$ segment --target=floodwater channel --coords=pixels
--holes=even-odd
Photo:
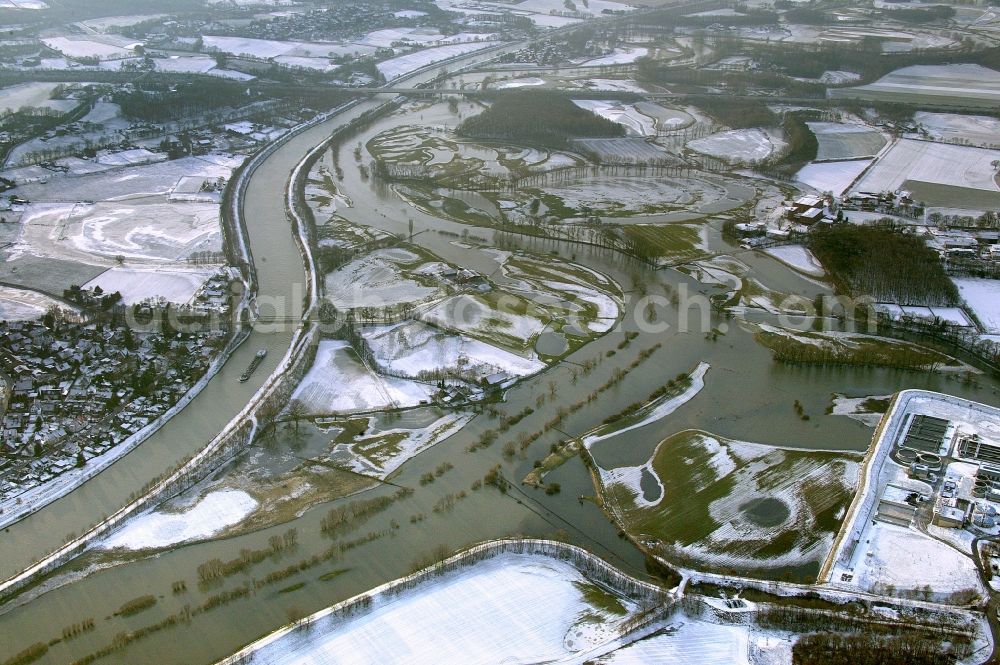
[[[546,393],[546,403],[509,430],[493,446],[470,453],[465,448],[497,423],[484,413],[454,435],[403,465],[390,484],[363,493],[364,498],[392,494],[401,486],[415,491],[336,540],[322,534],[319,523],[336,501],[315,506],[286,523],[239,536],[184,545],[152,556],[117,558],[102,553],[87,553],[0,610],[0,642],[8,656],[33,643],[59,637],[63,627],[93,617],[97,628],[52,646],[41,662],[69,663],[110,643],[118,632],[135,630],[305,558],[369,532],[384,534],[331,560],[150,635],[97,662],[177,664],[213,662],[287,622],[410,572],[415,561],[442,545],[453,550],[482,540],[515,534],[566,538],[633,574],[645,575],[643,559],[588,498],[595,492],[581,460],[573,459],[549,475],[563,490],[554,496],[517,484],[564,434],[553,430],[535,441],[522,456],[504,457],[502,443],[542,429],[559,408],[577,402],[656,343],[662,346],[599,400],[566,418],[559,429],[575,437],[703,361],[710,364],[703,391],[669,417],[598,444],[593,451],[599,464],[610,466],[642,464],[660,440],[682,429],[697,428],[736,439],[807,449],[862,451],[868,444],[873,430],[849,418],[824,414],[834,392],[875,396],[907,388],[937,390],[988,403],[1000,403],[997,384],[983,376],[967,386],[957,376],[874,368],[832,368],[779,365],[738,320],[707,311],[708,330],[697,322],[683,331],[676,306],[661,307],[657,323],[670,325],[662,332],[642,332],[627,305],[624,318],[608,333],[547,370],[514,386],[497,407],[502,414],[516,414]],[[203,393],[148,442],[84,486],[7,530],[0,538],[0,569],[7,577],[73,532],[115,510],[144,482],[198,449],[239,411],[283,356],[292,332],[254,333]],[[413,222],[414,242],[449,262],[490,275],[498,269],[495,257],[481,248],[501,240],[494,232],[429,215],[406,204],[391,191],[359,176],[352,153],[355,144],[398,124],[438,123],[443,104],[412,114],[393,113],[340,144],[339,162],[346,176],[339,184],[354,205],[340,212],[345,218],[403,236]],[[336,126],[383,101],[374,98],[291,139],[260,166],[251,179],[245,205],[248,232],[262,293],[287,300],[292,315],[301,309],[302,260],[285,217],[283,187],[293,166]],[[715,292],[674,269],[656,271],[610,250],[569,242],[503,235],[502,242],[539,255],[557,254],[609,275],[629,290],[637,274],[650,294],[668,295],[684,285],[692,294]],[[234,560],[245,549],[266,549],[270,537],[293,527],[298,530],[298,545],[210,588],[199,587],[197,567],[210,559]],[[826,288],[766,256],[744,253],[739,256],[770,289],[812,297]],[[497,464],[514,486],[506,495],[491,488],[469,489]],[[157,596],[156,606],[133,616],[112,616],[124,602],[146,594]],[[260,347],[270,350],[263,365],[245,385],[235,379]],[[432,509],[443,496],[467,493],[451,510],[437,513]],[[419,479],[447,461],[454,467],[427,485]],[[732,250],[714,227],[708,236],[711,249]],[[595,371],[572,377],[580,361],[599,357]],[[627,347],[618,349],[626,330],[640,333]],[[704,333],[720,326],[727,332],[712,342]],[[306,425],[301,436],[322,438],[325,433]],[[280,431],[276,445],[291,445],[292,433]],[[792,407],[797,399],[811,419],[803,421]],[[482,241],[455,242],[464,230]],[[184,580],[187,591],[173,594],[172,584]],[[460,112],[472,113],[472,103],[462,102]],[[324,581],[321,576],[334,570],[344,571]]]

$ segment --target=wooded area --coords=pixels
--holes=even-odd
[[[472,138],[492,140],[507,140],[531,145],[558,148],[567,147],[569,139],[583,137],[611,138],[625,136],[624,127],[577,106],[566,96],[546,91],[515,91],[500,95],[494,104],[478,115],[465,119],[457,129],[458,135]]]
[[[959,302],[958,290],[946,273],[936,252],[927,246],[921,238],[903,233],[890,223],[868,226],[839,224],[820,229],[810,235],[809,248],[830,272],[839,287],[854,296],[870,296],[881,302],[892,302],[904,305],[953,305]]]

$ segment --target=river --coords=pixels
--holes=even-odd
[[[345,539],[380,530],[391,534],[344,552],[342,557],[145,638],[98,662],[207,663],[222,657],[298,615],[311,612],[409,572],[414,560],[442,544],[452,549],[486,539],[513,534],[547,537],[557,532],[633,574],[643,575],[643,561],[592,502],[579,499],[594,492],[582,463],[575,458],[549,476],[563,487],[557,496],[517,486],[505,496],[492,489],[470,490],[471,483],[499,463],[506,478],[518,481],[561,435],[542,436],[523,457],[504,459],[500,443],[473,454],[464,449],[494,422],[481,415],[458,433],[404,465],[393,483],[414,489],[414,494],[374,517]],[[711,325],[727,324],[729,332],[715,341],[706,340],[702,331],[680,332],[677,312],[664,310],[662,319],[672,325],[664,334],[642,333],[628,348],[617,350],[623,331],[639,330],[628,316],[612,332],[577,351],[568,361],[604,358],[595,371],[572,382],[569,362],[557,365],[511,389],[499,410],[514,414],[530,404],[555,381],[558,394],[507,433],[504,440],[540,429],[558,408],[577,401],[658,341],[663,346],[616,388],[565,420],[560,429],[576,436],[703,360],[711,364],[703,392],[668,418],[597,446],[598,461],[632,465],[644,461],[658,441],[681,428],[696,427],[739,439],[816,449],[864,450],[872,430],[848,418],[823,415],[833,391],[856,395],[883,394],[907,387],[936,390],[997,404],[997,385],[981,378],[976,386],[964,386],[951,376],[878,369],[813,368],[781,366],[734,321],[713,313]],[[193,544],[152,556],[123,562],[89,553],[58,572],[46,594],[30,592],[0,613],[0,629],[11,654],[35,642],[58,637],[63,627],[92,616],[97,629],[53,646],[42,662],[67,663],[110,642],[115,634],[148,625],[211,596],[326,549],[332,541],[320,533],[319,524],[330,503],[306,511],[290,523],[236,537]],[[122,504],[149,479],[201,447],[240,410],[286,352],[292,331],[254,333],[195,401],[143,445],[89,483],[7,530],[0,542],[0,567],[6,576]],[[245,203],[245,221],[262,294],[300,306],[303,265],[285,214],[283,188],[294,165],[335,128],[385,100],[377,96],[292,138],[252,174]],[[346,217],[398,234],[407,233],[407,215],[414,220],[415,242],[451,262],[490,272],[489,254],[454,244],[451,235],[467,227],[410,209],[390,192],[358,177],[351,152],[355,143],[403,122],[433,122],[435,110],[420,119],[396,114],[381,119],[341,145],[340,164],[346,168],[342,186],[354,202]],[[709,291],[678,271],[651,271],[611,251],[571,243],[527,238],[518,241],[526,251],[557,254],[606,273],[625,285],[637,271],[654,294],[686,284],[691,290]],[[270,560],[211,589],[198,589],[196,567],[211,558],[234,559],[243,548],[257,549],[292,525],[299,531],[296,552]],[[811,296],[824,289],[762,254],[742,256],[774,289]],[[155,607],[132,617],[111,616],[122,603],[145,593],[159,597]],[[270,351],[264,364],[245,385],[235,380],[261,346]],[[441,497],[463,491],[468,494],[452,511],[437,514],[431,509]],[[455,468],[427,486],[418,479],[447,461]],[[714,229],[709,240],[714,249],[730,248]],[[812,420],[801,420],[791,406],[798,399]],[[347,570],[328,582],[318,578],[334,568]],[[172,594],[172,583],[185,580],[187,592]],[[365,495],[391,494],[393,487],[381,487]],[[282,593],[277,589],[302,581],[303,587]],[[488,230],[472,228],[472,234],[492,238]],[[428,516],[411,524],[415,514]]]

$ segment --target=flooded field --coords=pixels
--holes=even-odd
[[[700,430],[722,439],[781,447],[783,461],[865,450],[873,432],[866,424],[828,411],[834,393],[850,397],[888,394],[903,388],[939,390],[987,403],[999,403],[997,384],[983,377],[891,369],[778,364],[746,320],[775,314],[762,305],[773,294],[794,294],[809,299],[830,290],[822,281],[806,277],[771,256],[741,250],[721,237],[719,220],[706,219],[699,230],[699,250],[706,255],[733,254],[761,286],[737,293],[749,314],[697,305],[729,290],[699,274],[655,268],[615,251],[579,241],[518,235],[460,221],[411,203],[355,166],[371,162],[372,140],[407,124],[436,125],[455,118],[445,103],[383,117],[324,155],[324,165],[345,167],[335,186],[352,205],[337,207],[336,215],[353,224],[402,237],[434,260],[478,272],[506,289],[525,276],[504,268],[513,250],[542,266],[574,264],[608,278],[604,288],[622,298],[621,315],[600,317],[595,303],[587,343],[575,344],[570,330],[540,332],[531,354],[566,357],[533,370],[498,398],[446,411],[423,406],[372,417],[333,412],[366,410],[361,398],[348,400],[355,409],[329,408],[328,421],[278,423],[271,434],[157,514],[137,517],[151,535],[141,551],[110,547],[89,551],[13,602],[0,615],[0,633],[12,637],[11,652],[60,637],[63,627],[93,619],[96,627],[52,646],[44,662],[71,662],[93,652],[105,654],[93,662],[210,663],[288,622],[405,574],[438,555],[484,540],[510,535],[560,538],[588,549],[633,575],[646,577],[643,559],[592,500],[596,490],[582,461],[573,456],[544,477],[553,493],[519,483],[556,446],[584,435],[681,374],[707,363],[702,386],[667,413],[593,447],[594,457],[603,468],[640,467],[653,458],[661,442],[685,430]],[[285,353],[291,332],[253,335],[197,401],[141,448],[77,491],[9,529],[0,542],[0,566],[11,575],[84,521],[97,522],[158,472],[199,447],[237,412]],[[303,262],[286,221],[280,185],[300,158],[346,118],[335,117],[283,145],[254,175],[246,203],[248,231],[262,291],[299,311]],[[787,523],[796,503],[754,496],[729,496],[726,513],[768,529]],[[200,510],[206,521],[201,530],[170,533],[169,514]],[[261,346],[270,350],[264,365],[246,385],[235,378]],[[426,436],[446,413],[462,413],[460,425],[433,439]],[[156,602],[136,614],[119,609],[146,593]],[[655,478],[639,473],[643,501],[656,496]],[[318,393],[309,398],[322,407],[344,396]],[[351,109],[348,118],[380,103],[376,98]],[[462,101],[455,117],[476,111],[474,105]],[[733,191],[711,188],[728,206]],[[687,307],[679,293],[705,296]],[[337,362],[337,371],[362,372]],[[427,162],[446,163],[436,152]],[[751,462],[768,454],[756,449]],[[131,630],[129,641],[115,636]]]

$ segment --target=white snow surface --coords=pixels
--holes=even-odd
[[[962,554],[949,546],[914,530],[878,521],[868,532],[869,543],[861,545],[865,550],[858,572],[858,584],[865,589],[871,589],[879,585],[892,585],[898,589],[914,589],[929,585],[935,592],[942,593],[980,588],[977,569],[971,558]]]
[[[953,278],[961,296],[972,310],[989,333],[1000,333],[1000,280],[996,280],[977,278]]]
[[[654,663],[661,665],[689,665],[699,663],[710,665],[748,665],[749,627],[741,625],[727,625],[705,622],[685,621],[676,626],[674,631],[634,642],[596,661],[602,665],[643,665]]]
[[[795,179],[821,192],[829,192],[835,196],[841,196],[846,189],[850,186],[874,160],[868,159],[861,159],[807,164],[797,172]]]
[[[766,128],[749,128],[728,130],[690,141],[686,145],[694,151],[733,163],[759,161],[767,158],[773,153],[783,148],[785,143],[778,130]]]
[[[124,305],[130,305],[150,299],[161,298],[169,302],[180,304],[188,304],[201,287],[219,269],[212,267],[175,267],[165,268],[153,266],[143,267],[115,266],[86,283],[83,288],[92,288],[98,286],[106,293],[121,292]]]
[[[326,414],[369,411],[391,407],[395,408],[412,407],[429,400],[436,391],[435,386],[411,380],[379,375],[366,368],[351,350],[347,341],[335,340],[321,340],[312,366],[292,395],[293,399],[299,400],[310,414]]]
[[[617,619],[588,604],[574,582],[588,582],[572,565],[545,557],[505,554],[446,574],[388,599],[377,599],[374,608],[356,617],[332,620],[327,617],[319,620],[312,631],[290,631],[256,651],[254,660],[272,665],[326,665],[349,662],[354,665],[396,663],[420,664],[459,663],[463,665],[560,661],[615,640]],[[587,614],[599,616],[604,621],[588,623],[583,617]],[[630,612],[636,608],[632,602],[621,601]]]
[[[4,285],[0,285],[0,320],[17,321],[40,319],[50,308],[72,309],[65,303],[39,292]]]
[[[578,64],[585,67],[635,63],[637,59],[648,55],[648,49],[644,47],[623,47],[614,49],[610,54],[584,61]]]
[[[496,45],[496,42],[465,42],[426,49],[386,60],[377,64],[377,68],[387,81],[391,81],[428,65]]]
[[[493,85],[493,88],[498,89],[507,89],[538,86],[544,85],[546,81],[544,79],[536,77],[522,77],[501,82]]]
[[[996,170],[991,164],[1000,159],[1000,151],[981,148],[906,139],[901,139],[880,158],[878,162],[855,187],[860,192],[897,191],[906,180],[962,187],[999,193],[1000,189],[995,180]]]
[[[809,249],[801,245],[782,245],[768,248],[763,251],[768,254],[789,265],[795,269],[811,276],[821,277],[826,273],[822,265]]]
[[[114,533],[101,544],[102,549],[114,549],[119,548],[134,550],[161,548],[192,540],[204,539],[240,522],[257,508],[258,502],[246,492],[239,490],[221,490],[207,494],[191,507],[181,512],[170,512],[160,511],[143,514],[126,523],[124,527]]]
[[[650,136],[655,134],[655,126],[654,119],[638,111],[634,105],[608,100],[596,100],[574,99],[573,103],[579,107],[625,127],[629,135]]]
[[[393,373],[415,378],[423,372],[432,373],[436,371],[461,368],[479,378],[495,373],[502,373],[510,378],[528,376],[544,369],[545,364],[532,353],[527,358],[481,341],[440,331],[422,322],[411,322],[384,326],[375,326],[365,329],[362,334],[374,353],[378,366],[387,368]]]

